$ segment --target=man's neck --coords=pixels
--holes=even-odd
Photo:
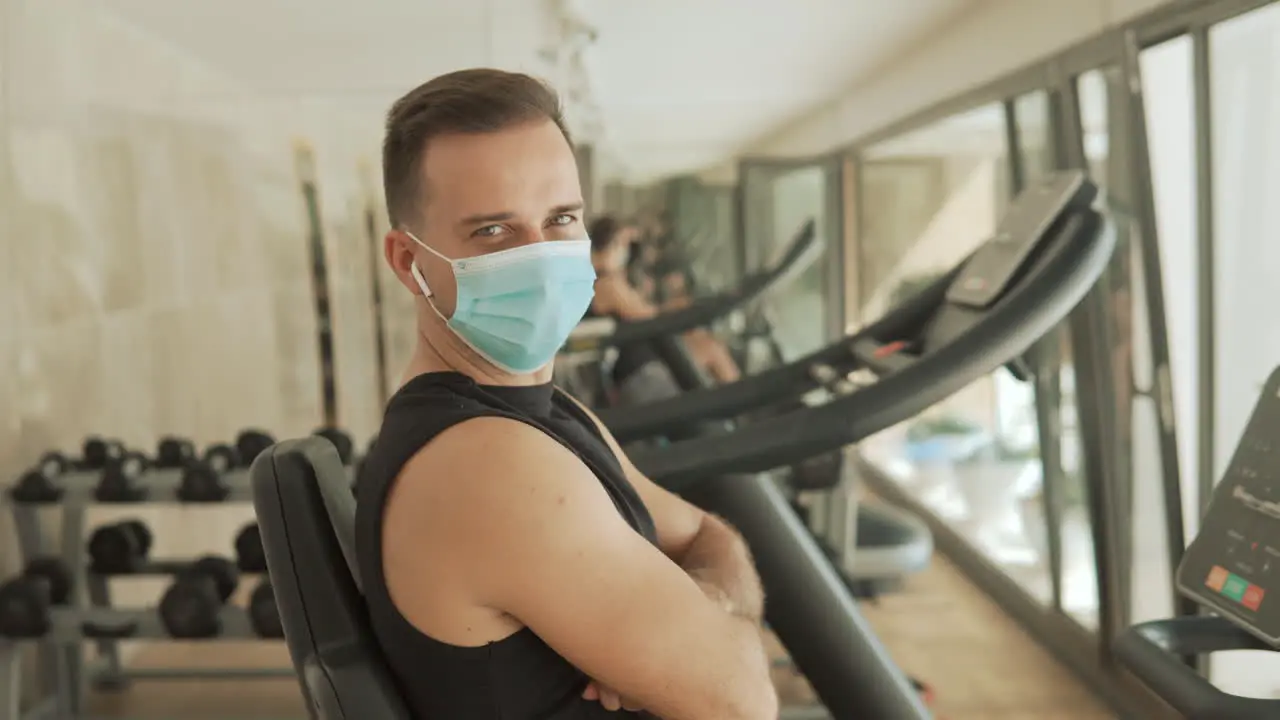
[[[512,374],[496,368],[455,336],[447,326],[430,318],[419,324],[415,350],[406,372],[405,381],[418,375],[430,372],[457,372],[470,378],[480,385],[508,386],[526,386],[543,384],[551,381],[552,369],[551,364],[533,373],[523,374]]]

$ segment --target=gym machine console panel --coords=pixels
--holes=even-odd
[[[1022,267],[1055,220],[1068,210],[1087,208],[1096,196],[1096,187],[1074,172],[1050,175],[1045,181],[1028,188],[1000,222],[995,235],[978,250],[965,265],[964,269],[948,290],[947,301],[976,309],[986,308],[997,300]]]
[[[1178,590],[1211,610],[1217,616],[1187,617],[1143,623],[1128,629],[1116,643],[1117,656],[1134,674],[1174,708],[1193,720],[1257,720],[1280,717],[1280,700],[1246,698],[1222,692],[1185,662],[1185,658],[1232,650],[1276,650],[1280,644],[1280,367],[1271,374],[1221,481],[1215,489],[1199,533],[1185,552],[1177,573]]]

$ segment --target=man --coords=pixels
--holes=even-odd
[[[618,717],[613,712],[672,720],[754,720],[777,717],[777,703],[761,638],[762,591],[744,542],[727,524],[666,492],[639,473],[592,414],[550,385],[552,356],[590,304],[594,279],[576,164],[555,93],[528,76],[481,68],[437,77],[400,99],[389,112],[384,150],[384,181],[392,229],[385,238],[385,259],[417,304],[418,342],[402,388],[390,402],[376,445],[361,473],[356,529],[358,558],[373,628],[415,716],[454,720]]]

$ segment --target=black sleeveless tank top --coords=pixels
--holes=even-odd
[[[435,640],[418,630],[396,609],[389,595],[383,573],[381,527],[387,495],[401,469],[418,451],[444,430],[469,419],[485,416],[507,417],[536,427],[576,454],[598,478],[623,518],[650,542],[657,543],[653,520],[593,421],[569,398],[550,384],[527,387],[482,386],[456,372],[422,374],[408,382],[390,401],[377,440],[363,464],[359,480],[355,532],[358,565],[375,634],[415,718],[458,720],[578,720],[650,718],[642,713],[607,711],[597,702],[580,698],[589,679],[527,628],[481,647],[456,646]]]

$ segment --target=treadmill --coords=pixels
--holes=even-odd
[[[1217,652],[1241,650],[1280,651],[1280,600],[1267,598],[1280,592],[1280,367],[1271,374],[1223,476],[1214,491],[1199,533],[1186,550],[1175,577],[1178,591],[1213,613],[1141,623],[1127,629],[1113,645],[1119,662],[1171,707],[1191,720],[1260,720],[1280,717],[1280,699],[1247,698],[1228,693],[1211,684],[1188,661]]]
[[[765,618],[832,717],[837,719],[922,720],[930,716],[922,701],[873,634],[851,594],[771,478],[763,473],[845,447],[921,412],[996,369],[1016,361],[1069,314],[1104,272],[1115,246],[1115,236],[1100,213],[1091,207],[1098,190],[1080,171],[1062,171],[1041,179],[1017,197],[992,238],[947,274],[863,330],[801,360],[733,384],[686,393],[677,398],[601,416],[621,440],[641,438],[673,422],[683,425],[737,417],[754,408],[775,404],[812,390],[825,390],[825,401],[771,418],[636,451],[630,457],[638,468],[659,484],[720,515],[736,527],[751,548],[768,598]]]

